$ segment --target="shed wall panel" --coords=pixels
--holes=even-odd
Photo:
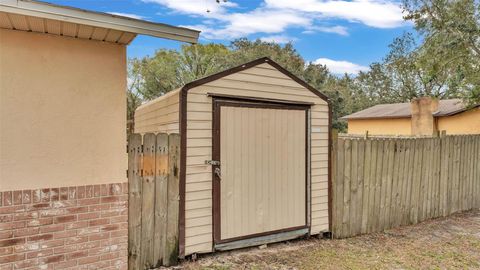
[[[201,192],[212,192],[212,179],[211,166],[198,163],[202,160],[211,160],[212,133],[212,98],[207,95],[208,93],[217,94],[308,102],[313,103],[311,110],[311,159],[316,167],[311,169],[311,185],[318,188],[312,199],[311,234],[317,234],[328,229],[328,196],[323,196],[328,194],[328,126],[328,106],[326,102],[310,91],[270,65],[266,63],[224,77],[189,90],[187,98],[187,157],[195,157],[194,162],[186,165],[186,184],[189,188],[186,192],[186,207],[185,220],[186,224],[185,255],[196,253],[211,252],[213,246],[211,229],[212,225],[212,204],[211,199],[197,198],[197,188],[201,188]],[[210,213],[201,219],[197,218],[199,212]],[[191,186],[195,183],[203,183],[197,186]]]
[[[180,89],[178,89],[168,93],[164,96],[147,103],[138,108],[135,113],[135,133],[143,133],[152,132],[156,133],[160,132],[173,133],[179,133],[179,97]]]

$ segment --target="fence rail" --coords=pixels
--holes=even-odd
[[[179,154],[180,138],[178,134],[156,134],[148,133],[143,136],[136,134],[129,135],[128,152],[129,206],[129,224],[128,231],[129,235],[128,250],[129,270],[148,269],[161,266],[169,266],[176,263],[178,255],[178,225],[179,203]]]
[[[453,213],[480,207],[480,135],[470,135],[466,136],[447,136],[428,138],[335,138],[333,142],[333,229],[334,237],[339,238],[380,231],[402,225],[413,224],[432,218],[446,216]]]

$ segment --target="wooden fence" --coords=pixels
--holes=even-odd
[[[446,136],[430,138],[390,138],[386,139],[376,138],[340,138],[333,141],[333,214],[333,237],[340,238],[380,231],[398,226],[417,223],[432,218],[446,216],[453,213],[480,207],[480,134],[470,136]]]
[[[130,270],[138,270],[154,268],[163,265],[168,266],[176,263],[178,255],[178,230],[179,198],[179,156],[180,138],[178,134],[154,134],[150,133],[143,136],[136,134],[129,135],[128,150],[128,162],[129,196],[128,257]]]

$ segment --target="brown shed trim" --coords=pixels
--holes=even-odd
[[[323,94],[269,58],[267,56],[247,63],[206,77],[189,83],[187,84],[181,89],[179,106],[180,122],[180,157],[179,194],[180,198],[179,205],[179,257],[182,258],[185,256],[185,201],[186,179],[186,148],[187,138],[186,134],[187,128],[187,94],[189,90],[196,87],[221,78],[246,69],[265,63],[268,63],[287,76],[309,90],[323,100],[327,102],[327,106],[331,111],[331,103],[327,96]],[[331,143],[331,112],[329,118],[329,146]],[[329,173],[328,181],[329,191],[331,188],[331,173]],[[330,167],[331,147],[329,147],[329,172],[331,171]],[[331,209],[331,201],[329,198],[329,209]],[[331,220],[329,220],[329,227],[331,227]],[[330,191],[328,196],[331,197]]]

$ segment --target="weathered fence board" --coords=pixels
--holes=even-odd
[[[168,266],[173,265],[177,262],[178,254],[179,181],[178,175],[179,161],[179,134],[159,134],[147,133],[143,137],[136,133],[129,136],[128,150],[129,208],[129,270],[151,269],[163,265]]]
[[[333,231],[334,237],[340,238],[383,230],[402,225],[413,224],[426,220],[480,207],[480,135],[447,136],[443,135],[439,137],[425,138],[338,138],[333,144],[336,148],[333,163]]]

